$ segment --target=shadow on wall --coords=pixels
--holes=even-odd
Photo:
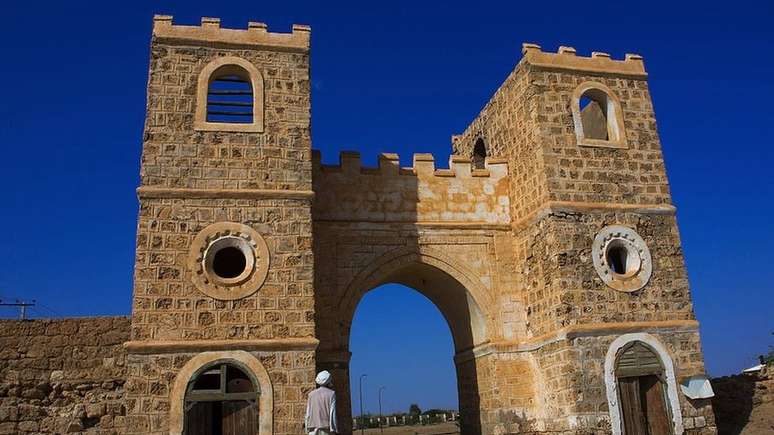
[[[765,403],[774,404],[774,391],[766,388],[765,383],[772,384],[771,376],[764,372],[760,374],[736,375],[712,379],[712,386],[715,393],[712,403],[719,435],[732,435],[762,433],[751,427],[747,427],[751,423],[754,409]],[[774,415],[768,415],[769,425],[774,421]],[[768,430],[774,430],[774,427],[769,427]],[[768,395],[768,400],[763,396]]]

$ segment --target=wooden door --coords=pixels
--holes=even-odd
[[[196,402],[189,405],[191,407],[186,411],[185,430],[185,435],[213,435],[213,417],[214,413],[213,406],[214,402]]]
[[[619,393],[620,407],[622,416],[625,435],[648,435],[646,422],[641,400],[639,377],[626,377],[619,379],[618,383],[619,387]]]
[[[653,375],[639,377],[641,397],[641,402],[644,404],[643,408],[647,423],[650,435],[671,435],[671,425],[665,401],[663,384],[657,375]]]
[[[246,400],[238,401],[226,401],[222,402],[223,409],[222,418],[222,435],[258,435],[259,420],[258,415],[258,407],[256,401]]]

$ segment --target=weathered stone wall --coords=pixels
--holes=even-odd
[[[582,416],[585,425],[593,427],[603,425],[609,426],[609,416],[604,377],[604,366],[605,356],[611,344],[617,335],[573,338],[569,343],[567,359],[568,365],[563,377],[568,381],[563,393],[573,398],[572,407],[567,410],[568,414]],[[697,331],[683,331],[676,329],[650,333],[665,346],[674,365],[676,381],[705,373],[699,336]],[[716,427],[710,399],[690,400],[678,390],[682,419],[686,434],[715,434]]]
[[[401,169],[397,155],[381,155],[379,168],[364,168],[360,166],[359,155],[352,153],[341,154],[339,166],[319,165],[319,156],[314,168],[313,183],[316,194],[313,211],[315,221],[406,222],[456,222],[498,224],[510,224],[507,163],[503,160],[489,159],[486,164],[486,169],[471,170],[470,159],[452,157],[448,169],[436,169],[432,155],[415,154],[413,167]]]
[[[527,311],[527,331],[530,336],[538,336],[567,326],[599,323],[686,320],[695,320],[692,306],[683,256],[674,215],[646,215],[626,212],[590,213],[554,212],[540,220],[523,234],[526,238],[530,254],[523,266],[525,304]],[[594,236],[602,227],[614,223],[624,225],[632,228],[644,238],[650,250],[654,263],[653,273],[647,285],[641,290],[629,293],[616,290],[606,285],[595,271],[591,256],[591,248]]]
[[[223,189],[288,189],[309,190],[311,186],[311,160],[309,70],[309,54],[305,52],[256,47],[245,49],[202,41],[179,41],[154,38],[151,47],[151,55],[144,143],[142,156],[141,185],[178,188]],[[209,62],[225,56],[233,56],[248,60],[264,75],[264,131],[260,133],[234,133],[215,131],[202,131],[194,129],[194,115],[199,74]]]
[[[174,382],[180,370],[198,352],[187,352],[165,353],[163,351],[152,355],[129,354],[127,364],[130,377],[126,385],[126,408],[137,410],[127,417],[126,433],[145,434],[168,434],[170,425],[171,400],[180,398],[172,398],[171,393]],[[273,422],[274,434],[293,434],[302,432],[302,426],[306,408],[306,397],[314,384],[314,351],[267,351],[265,352],[250,352],[267,370],[272,384],[274,407]]]
[[[466,226],[466,221],[429,222],[425,224],[390,222],[378,223],[383,217],[378,210],[374,215],[374,221],[362,220],[315,221],[315,265],[316,330],[320,343],[317,355],[318,369],[332,369],[338,380],[336,386],[341,402],[339,417],[344,426],[343,433],[348,433],[351,410],[349,392],[349,341],[351,324],[355,309],[362,296],[375,287],[388,282],[401,283],[417,290],[433,301],[448,321],[458,355],[462,355],[464,362],[457,366],[461,416],[471,426],[470,433],[478,433],[483,422],[479,420],[479,388],[486,391],[490,398],[495,395],[490,378],[496,374],[479,363],[470,352],[475,345],[500,335],[499,319],[501,314],[494,302],[501,286],[508,282],[509,269],[498,263],[501,251],[510,251],[510,243],[504,230],[478,224]],[[407,179],[416,178],[409,175],[399,175]]]
[[[124,387],[126,376],[125,352],[122,344],[128,340],[130,320],[126,317],[98,317],[73,319],[16,321],[0,319],[0,434],[39,433],[47,434],[84,433],[121,434],[125,425]]]
[[[307,203],[295,200],[177,199],[146,199],[142,205],[139,218],[135,271],[132,340],[171,340],[264,339],[314,336],[314,323],[311,218]],[[208,225],[220,221],[240,222],[249,225],[263,235],[270,250],[269,273],[260,291],[239,300],[221,301],[207,296],[194,286],[190,276],[196,272],[187,267],[190,245],[196,234]]]
[[[719,435],[752,435],[762,433],[769,433],[774,431],[774,377],[772,373],[774,366],[770,365],[758,373],[742,374],[711,379],[712,387],[715,393],[712,402]]]

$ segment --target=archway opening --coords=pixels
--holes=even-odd
[[[352,416],[360,416],[360,376],[366,374],[363,413],[378,416],[378,390],[393,377],[409,375],[412,368],[422,361],[430,361],[432,372],[428,375],[419,370],[413,375],[426,377],[407,386],[412,396],[404,396],[397,404],[382,404],[382,414],[387,410],[411,415],[411,402],[426,400],[423,411],[439,409],[431,413],[423,412],[413,420],[409,419],[407,423],[428,424],[446,419],[445,433],[456,430],[468,434],[481,433],[480,399],[476,361],[471,350],[486,340],[486,322],[478,304],[466,287],[440,268],[417,259],[410,261],[397,262],[394,269],[388,265],[377,272],[346,296],[341,305],[342,332],[340,347],[351,356],[349,367],[340,373],[348,384],[340,393],[349,396],[342,402],[352,409]],[[398,305],[392,313],[397,318],[413,309],[402,300],[407,297],[420,307],[421,315],[412,326],[420,332],[412,337],[393,336],[375,344],[367,338],[368,330],[356,332],[357,336],[351,334],[358,307],[363,304],[365,312],[362,317],[386,323],[389,318],[372,314],[381,304],[368,308],[374,302],[385,298]],[[367,365],[366,359],[359,361],[357,351],[367,346],[383,347],[384,352],[377,355],[378,365],[402,369],[381,380],[368,372],[381,373],[375,368]],[[352,421],[354,427],[361,425],[378,427],[378,419]],[[444,416],[440,407],[447,408],[456,402],[457,413],[448,412]],[[449,382],[456,386],[456,396],[448,393]],[[429,337],[421,336],[430,329],[436,332]],[[390,424],[404,424],[404,420],[397,421],[394,417]],[[446,327],[437,328],[439,316]],[[445,347],[438,348],[429,344],[430,340]],[[394,320],[394,330],[400,333],[400,328]],[[391,312],[382,307],[382,314]],[[437,388],[437,392],[422,390]],[[371,347],[371,361],[375,358]],[[382,424],[387,424],[387,420],[382,418]]]
[[[386,284],[372,290],[361,299],[354,316],[350,338],[350,349],[352,356],[350,363],[350,386],[352,401],[352,413],[357,427],[376,428],[380,427],[425,425],[425,433],[453,433],[459,430],[457,420],[459,407],[454,356],[454,345],[450,329],[439,309],[430,300],[414,289],[398,284]],[[361,375],[367,375],[363,379],[362,412],[360,399]]]

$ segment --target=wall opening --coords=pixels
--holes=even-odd
[[[214,254],[213,265],[213,270],[220,278],[235,278],[244,272],[247,262],[244,253],[238,248],[231,246],[229,246],[219,250]]]
[[[350,388],[352,400],[352,414],[357,426],[378,427],[379,405],[379,390],[382,389],[382,416],[390,416],[389,425],[432,423],[436,432],[453,433],[459,430],[451,415],[459,410],[455,365],[453,361],[454,345],[449,326],[440,311],[429,299],[410,287],[397,284],[385,284],[370,291],[362,298],[355,312],[350,333]],[[359,399],[360,377],[366,373],[363,383],[363,420],[361,414]],[[422,413],[434,412],[421,417],[410,412],[412,405],[417,405]],[[445,423],[440,411],[446,411]],[[382,425],[388,424],[388,418],[383,418]]]
[[[593,82],[585,82],[577,87],[573,93],[570,106],[577,141],[580,146],[596,146],[620,148],[626,147],[626,143],[622,109],[619,101],[613,92],[601,83]]]
[[[609,122],[607,114],[607,110],[608,100],[606,94],[598,92],[594,89],[590,89],[580,97],[580,103],[581,116],[584,138],[602,140],[610,140],[609,129]]]
[[[475,143],[473,150],[472,163],[473,169],[485,169],[485,163],[487,156],[487,151],[486,146],[482,138],[478,138]]]
[[[640,341],[635,341],[622,348],[616,362],[615,372],[617,380],[620,409],[623,422],[624,433],[628,435],[672,434],[672,426],[669,410],[664,369],[659,357],[650,347]]]
[[[257,435],[259,430],[259,391],[256,383],[242,368],[226,363],[216,363],[205,367],[192,378],[187,387],[184,402],[184,435]]]
[[[206,122],[249,124],[253,122],[254,99],[252,86],[249,73],[241,67],[234,65],[224,65],[217,69],[211,76],[207,92]]]
[[[409,367],[417,363],[417,358],[428,357],[449,369],[447,364],[453,364],[454,374],[444,377],[443,385],[456,384],[459,426],[449,425],[466,434],[481,434],[482,426],[479,385],[482,381],[479,375],[479,360],[474,356],[473,349],[487,340],[486,321],[478,303],[468,289],[458,279],[467,279],[455,269],[442,269],[450,266],[434,257],[416,257],[414,253],[401,256],[389,257],[389,261],[377,262],[373,271],[368,267],[362,272],[364,277],[369,277],[364,281],[356,280],[350,285],[337,306],[335,317],[339,320],[339,330],[326,345],[326,349],[318,352],[318,365],[323,361],[321,368],[332,368],[345,385],[338,384],[337,392],[345,409],[339,409],[339,421],[353,423],[352,416],[359,415],[359,381],[361,372],[369,373],[369,367],[358,368],[356,349],[350,349],[352,322],[362,299],[371,291],[387,284],[396,285],[425,303],[431,313],[423,315],[414,333],[425,347],[418,350],[409,350],[401,343],[408,337],[386,338],[370,345],[379,346],[390,353],[378,360],[396,367]],[[436,316],[441,315],[451,336],[451,347],[440,351],[431,351],[431,344],[438,340],[423,335],[424,325],[428,317]],[[371,397],[375,399],[379,381],[370,374],[365,381],[371,383]],[[332,360],[335,355],[354,355],[343,363],[323,362]],[[386,326],[396,329],[398,322],[388,319],[384,323],[394,322]],[[432,389],[411,385],[418,392]],[[409,308],[398,305],[397,310]],[[349,432],[345,426],[343,432]]]

